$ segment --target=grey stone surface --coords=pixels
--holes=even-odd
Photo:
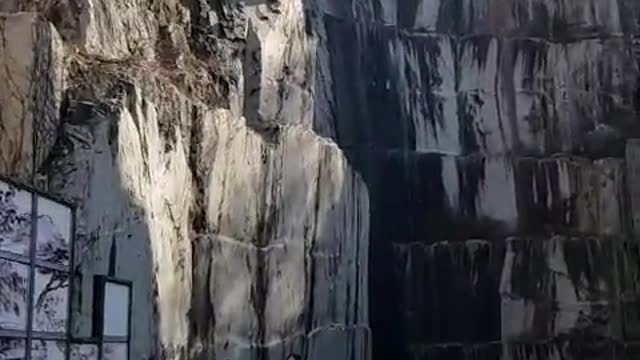
[[[292,355],[306,360],[499,359],[528,360],[631,359],[638,356],[640,288],[638,157],[638,43],[640,7],[634,0],[58,0],[0,1],[0,80],[10,85],[0,90],[0,173],[78,203],[76,287],[84,291],[73,299],[73,334],[86,337],[91,331],[91,276],[110,272],[134,282],[133,359],[287,359]]]
[[[0,168],[2,173],[28,182],[32,179],[36,167],[43,163],[54,144],[54,135],[60,123],[59,112],[61,106],[64,83],[63,49],[61,40],[53,26],[41,20],[34,14],[0,15],[0,78],[3,84],[3,90],[0,94],[0,136],[2,140],[0,146]],[[40,145],[35,148],[34,141]]]
[[[21,76],[17,91],[2,91],[2,130],[14,138],[2,152],[3,175],[17,177],[24,183],[77,203],[75,289],[73,304],[72,335],[82,337],[91,336],[93,274],[109,274],[134,282],[131,358],[248,359],[301,357],[308,359],[368,357],[370,342],[368,322],[368,190],[335,142],[320,137],[310,129],[310,92],[303,83],[313,67],[301,56],[306,50],[288,42],[289,31],[304,33],[302,7],[293,3],[275,10],[261,4],[255,9],[245,9],[243,5],[187,7],[175,1],[2,2],[2,11],[38,11],[2,16],[2,81]],[[238,106],[245,101],[242,79],[247,56],[238,41],[243,39],[251,21],[265,53],[256,59],[264,71],[258,79],[261,97],[255,108]],[[224,27],[213,17],[235,14]],[[246,109],[258,111],[260,118],[242,117]],[[285,73],[300,80],[300,85],[279,77]],[[260,122],[287,125],[271,130]],[[206,20],[214,33],[191,33],[206,30]],[[207,51],[215,52],[218,59],[208,59]],[[33,41],[24,42],[24,35],[33,34]],[[292,69],[297,60],[302,70]],[[18,132],[9,127],[25,126]]]
[[[637,3],[630,1],[483,1],[353,1],[317,1],[322,19],[315,23],[327,49],[328,76],[320,66],[325,86],[334,96],[318,105],[329,133],[346,151],[356,170],[362,173],[370,193],[370,319],[374,359],[600,359],[633,358],[635,322],[635,251],[637,212],[635,149],[638,132],[637,89]]]

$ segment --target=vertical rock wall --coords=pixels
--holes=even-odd
[[[638,68],[636,43],[639,9],[635,1],[533,0],[494,0],[315,1],[319,8],[318,34],[325,47],[327,70],[318,84],[331,93],[317,108],[326,108],[322,129],[328,129],[368,184],[370,199],[370,317],[374,359],[630,359],[638,356],[634,328],[637,294],[632,290],[636,271],[636,150],[640,127],[638,119]]]
[[[131,359],[369,359],[370,335],[368,320],[368,254],[369,224],[368,189],[341,149],[331,140],[312,132],[315,43],[305,21],[303,4],[297,1],[281,2],[111,0],[15,1],[0,1],[0,82],[9,85],[0,90],[0,173],[77,204],[75,290],[73,301],[72,336],[89,337],[92,326],[92,279],[95,274],[106,274],[134,281]]]
[[[84,290],[74,298],[74,335],[86,336],[91,330],[91,276],[109,272],[135,282],[132,359],[444,359],[485,360],[633,359],[637,358],[640,248],[636,245],[640,219],[638,95],[637,39],[640,7],[632,0],[61,0],[0,1],[0,79],[9,86],[0,91],[0,173],[78,203],[76,287]]]

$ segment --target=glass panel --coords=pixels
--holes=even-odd
[[[26,330],[27,318],[27,310],[29,266],[22,264],[0,259],[0,329],[11,330]]]
[[[61,333],[65,332],[66,328],[68,296],[68,276],[64,273],[40,268],[36,268],[34,292],[34,315],[33,330],[40,332],[50,332]]]
[[[97,345],[93,344],[72,344],[70,354],[70,360],[98,360],[99,350]]]
[[[128,360],[128,347],[127,343],[105,343],[103,346],[103,360]]]
[[[31,353],[31,360],[65,360],[65,343],[61,341],[57,341],[37,340],[32,340]]]
[[[127,286],[111,282],[107,282],[105,285],[105,301],[103,317],[104,327],[104,336],[119,336],[124,337],[128,336],[129,297],[130,288]]]
[[[29,192],[18,190],[14,187],[0,181],[0,250],[9,252],[20,255],[29,256],[30,240],[32,198]]]
[[[0,338],[0,360],[21,360],[25,359],[26,351],[26,339],[18,339]]]
[[[71,222],[71,210],[67,207],[54,202],[45,198],[40,197],[38,200],[38,220],[37,235],[36,256],[37,260],[44,261],[68,267],[70,254]]]

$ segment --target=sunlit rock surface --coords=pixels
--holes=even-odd
[[[35,14],[0,15],[0,78],[4,87],[0,94],[0,167],[2,173],[23,180],[28,180],[35,166],[40,166],[56,140],[52,136],[60,125],[59,113],[64,85],[63,49],[59,35],[51,24],[38,20]],[[37,148],[33,146],[34,141],[40,144]]]
[[[0,0],[0,80],[7,85],[0,90],[0,173],[74,201],[78,205],[76,286],[84,291],[74,297],[73,335],[86,336],[91,332],[91,275],[110,273],[135,282],[132,357],[136,359],[481,360],[531,360],[632,359],[640,355],[640,249],[637,243],[640,226],[640,126],[638,118],[638,44],[640,6],[635,0],[137,0]]]
[[[1,80],[9,85],[1,91],[3,145],[2,174],[77,203],[75,287],[81,290],[73,298],[72,335],[80,337],[91,336],[93,274],[108,274],[134,282],[131,359],[335,359],[369,358],[368,260],[369,214],[367,187],[336,143],[311,131],[312,102],[306,72],[293,74],[301,84],[291,84],[291,99],[280,95],[282,81],[273,88],[260,85],[261,99],[252,107],[242,78],[252,70],[245,44],[250,17],[264,22],[255,26],[256,46],[268,49],[264,56],[253,59],[265,70],[258,80],[269,84],[296,61],[309,73],[315,68],[293,46],[275,49],[272,44],[287,43],[289,30],[305,34],[301,3],[281,10],[259,6],[254,15],[242,5],[215,6],[194,2],[193,8],[170,2],[124,1],[65,1],[61,2],[2,2]],[[228,15],[229,34],[214,17]],[[279,119],[280,128],[261,125]],[[260,11],[271,14],[263,20]],[[212,33],[195,34],[196,29]]]

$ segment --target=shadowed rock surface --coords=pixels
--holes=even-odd
[[[307,360],[577,360],[634,359],[640,356],[640,185],[640,147],[638,45],[640,5],[629,0],[0,0],[0,147],[0,173],[78,204],[75,287],[83,290],[73,298],[73,336],[90,335],[92,275],[115,270],[113,275],[134,281],[132,359]]]

